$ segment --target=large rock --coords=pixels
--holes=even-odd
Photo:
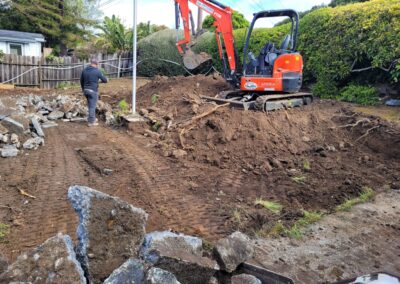
[[[173,274],[169,272],[159,268],[154,267],[156,268],[151,268],[148,272],[146,278],[146,284],[180,284],[180,283]]]
[[[235,232],[228,237],[218,241],[214,249],[215,255],[222,269],[228,272],[232,272],[236,270],[237,266],[246,261],[252,257],[254,252],[254,245],[250,238],[244,234],[240,232]]]
[[[78,243],[76,248],[78,257],[82,264],[88,278],[91,283],[100,283],[128,259],[137,257],[140,246],[143,241],[145,233],[145,226],[148,215],[142,209],[136,208],[129,204],[119,199],[87,187],[79,186],[71,186],[68,191],[68,197],[72,205],[79,217],[79,224],[77,230]]]
[[[47,118],[50,120],[56,120],[60,119],[64,117],[64,112],[57,110],[55,110],[53,111],[49,114]]]
[[[18,155],[19,151],[16,146],[17,145],[5,145],[1,150],[1,157],[6,158],[14,157]]]
[[[246,274],[241,274],[239,275],[233,276],[231,279],[231,284],[262,284],[262,283],[259,279],[252,275]]]
[[[0,275],[0,283],[25,282],[29,282],[33,284],[46,283],[63,283],[67,284],[74,283],[78,283],[82,284],[87,283],[82,269],[76,258],[71,239],[66,235],[58,234],[58,235],[48,240],[36,248],[19,256],[15,262],[9,266],[5,272]]]
[[[24,142],[26,143],[23,144],[23,148],[29,150],[37,150],[40,145],[44,145],[44,139],[41,137],[34,137],[36,138],[31,138]]]
[[[140,284],[144,282],[145,265],[138,260],[134,259],[130,259],[127,261],[113,272],[104,282],[103,284],[118,284],[127,283]]]
[[[202,239],[196,237],[180,234],[176,234],[172,232],[168,231],[158,232],[157,231],[146,234],[140,253],[141,257],[146,261],[153,264],[157,263],[159,254],[158,255],[158,250],[172,248],[177,249],[181,249],[187,252],[201,257],[203,252],[202,249]]]
[[[168,232],[155,232],[146,235],[141,252],[141,256],[148,262],[157,267],[173,273],[180,282],[186,284],[207,283],[219,268],[218,264],[214,261],[208,258],[202,257],[202,240],[198,238],[194,237],[176,234],[166,231]]]

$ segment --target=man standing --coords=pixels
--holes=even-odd
[[[83,71],[81,75],[80,81],[82,90],[84,94],[87,99],[88,107],[88,125],[89,127],[98,125],[96,117],[96,107],[98,99],[98,90],[99,80],[104,83],[108,83],[108,80],[102,73],[98,68],[98,61],[92,58],[90,66],[86,67]]]

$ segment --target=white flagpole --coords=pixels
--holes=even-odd
[[[132,113],[136,115],[136,88],[137,84],[136,80],[137,74],[137,4],[138,0],[133,0],[133,51],[133,78],[133,82],[132,103]]]

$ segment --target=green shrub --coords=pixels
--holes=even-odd
[[[169,60],[183,65],[183,60],[176,47],[176,30],[167,29],[155,33],[139,41],[138,46],[139,53],[138,60],[138,74],[142,76],[150,76],[159,75],[172,76],[185,75],[187,74],[183,68],[172,63],[166,62],[161,60]],[[182,37],[182,33],[180,33],[180,37]]]
[[[377,92],[375,88],[373,87],[364,86],[356,85],[350,85],[344,88],[343,88],[340,94],[337,98],[338,100],[350,102],[357,103],[365,105],[373,105],[377,104],[379,100]]]

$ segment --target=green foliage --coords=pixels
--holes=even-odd
[[[103,33],[99,35],[96,41],[96,45],[103,50],[111,53],[114,52],[121,52],[133,49],[132,48],[132,31],[124,26],[120,18],[114,15],[111,17],[105,17],[103,23],[99,27]]]
[[[372,0],[367,2],[347,5],[334,8],[324,8],[318,9],[308,14],[301,20],[300,27],[299,48],[305,60],[305,80],[309,82],[317,82],[313,90],[316,94],[334,98],[338,95],[338,90],[349,82],[357,80],[362,84],[380,82],[387,82],[387,72],[380,69],[389,67],[394,60],[398,59],[400,52],[398,41],[400,34],[400,2],[393,0]],[[362,70],[366,71],[351,72],[356,69]],[[394,72],[393,67],[390,71],[393,77]],[[363,82],[366,78],[370,82]],[[372,73],[374,76],[365,76]]]
[[[69,88],[77,86],[77,84],[72,82],[66,81],[62,82],[61,82],[57,85],[57,89],[61,89],[65,90]]]
[[[0,64],[4,58],[4,54],[5,55],[3,51],[3,50],[0,49]]]
[[[260,205],[266,209],[274,213],[275,214],[279,214],[283,208],[284,207],[280,204],[276,202],[264,200],[261,198],[257,198],[255,202],[255,205]]]
[[[342,5],[352,4],[354,3],[363,2],[370,1],[368,0],[332,0],[332,1],[329,6],[334,7]]]
[[[233,11],[232,18],[233,29],[239,29],[249,27],[250,24],[244,16],[244,15],[236,11]],[[215,19],[210,15],[209,15],[205,17],[202,24],[203,28],[208,30],[211,31],[215,31],[215,29],[214,25]]]
[[[299,184],[304,184],[306,182],[307,178],[306,176],[297,176],[290,178],[295,182]]]
[[[375,194],[374,190],[368,187],[364,187],[362,192],[361,193],[358,197],[352,199],[348,199],[343,203],[339,205],[336,207],[336,211],[348,211],[355,205],[367,202],[372,199],[375,195]]]
[[[311,170],[311,165],[309,160],[307,159],[306,158],[303,162],[303,169],[307,171]]]
[[[303,211],[303,217],[296,222],[296,224],[302,226],[306,226],[314,223],[320,220],[321,220],[323,215],[321,213],[312,211]]]
[[[93,33],[92,27],[95,25],[97,19],[100,14],[98,8],[99,0],[65,0],[61,1],[57,0],[32,1],[26,0],[14,0],[12,1],[0,1],[0,28],[5,29],[29,32],[35,32],[44,34],[46,38],[46,44],[51,47],[59,46],[59,49],[62,55],[66,54],[68,48],[72,48],[76,47],[78,43],[83,41]]]
[[[6,224],[0,223],[0,242],[4,242],[7,236],[10,232],[10,226]]]
[[[137,39],[140,40],[156,32],[167,29],[168,28],[164,25],[159,25],[151,24],[150,21],[146,23],[139,23],[137,26],[137,35],[138,33]]]
[[[374,87],[370,87],[357,85],[350,85],[344,88],[343,88],[340,94],[337,98],[338,100],[356,103],[364,105],[374,105],[378,103],[379,101],[377,92],[375,88]]]
[[[129,105],[125,99],[124,99],[120,101],[118,105],[120,110],[125,113],[126,112],[130,111],[129,110]]]
[[[171,76],[184,75],[186,73],[182,67],[160,60],[165,59],[176,62],[179,64],[183,64],[183,60],[176,47],[176,31],[168,29],[154,33],[138,42],[139,55],[138,62],[138,72],[140,76],[149,76],[160,75]],[[182,36],[181,32],[180,36]]]
[[[159,99],[159,95],[155,94],[153,94],[151,98],[151,102],[154,106],[158,101]]]

